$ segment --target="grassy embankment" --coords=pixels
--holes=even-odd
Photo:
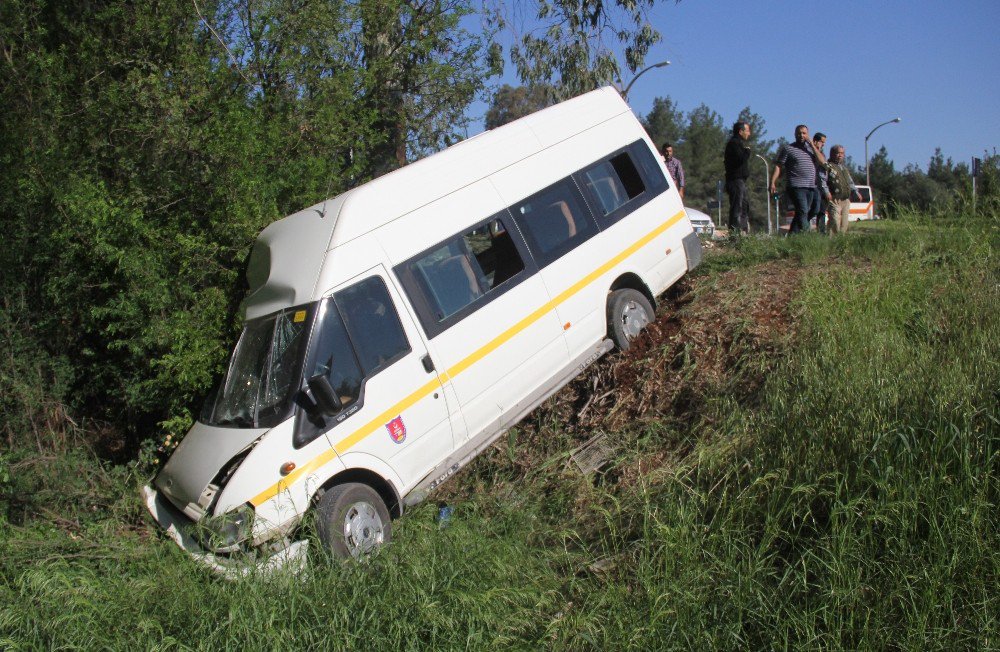
[[[849,237],[754,240],[712,251],[673,318],[673,339],[651,343],[631,369],[635,387],[574,404],[576,426],[561,426],[559,398],[464,472],[444,494],[456,510],[447,528],[438,528],[435,505],[423,505],[396,524],[394,543],[369,563],[323,566],[301,576],[224,582],[204,573],[149,529],[137,497],[138,470],[99,463],[82,451],[49,456],[26,448],[0,453],[0,648],[408,649],[725,649],[816,648],[987,649],[1000,647],[1000,395],[1000,277],[995,250],[997,211],[984,218],[904,215],[899,221],[858,228]],[[581,424],[611,414],[613,458],[602,474],[583,476],[567,463],[567,452],[589,435]],[[724,317],[706,345],[722,349],[724,366],[706,378],[698,349],[669,345],[704,318]],[[761,324],[739,300],[766,300],[777,272],[791,302],[760,340]],[[615,405],[638,406],[658,392],[650,384],[665,367],[680,387],[669,410],[650,405],[623,414]],[[591,373],[611,375],[613,360]]]

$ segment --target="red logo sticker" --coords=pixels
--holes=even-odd
[[[396,443],[401,443],[405,440],[406,434],[406,428],[401,416],[397,416],[385,425],[391,439]]]

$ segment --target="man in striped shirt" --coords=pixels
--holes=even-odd
[[[683,166],[680,160],[674,157],[672,144],[668,142],[662,145],[661,151],[666,164],[666,167],[676,187],[682,200],[684,199],[685,189],[685,179]]]
[[[824,166],[827,162],[823,153],[815,148],[809,138],[809,128],[805,125],[798,125],[795,130],[795,142],[783,145],[779,151],[771,178],[770,189],[771,194],[776,193],[776,184],[784,170],[787,178],[786,182],[787,190],[794,204],[794,216],[791,224],[790,233],[809,231],[809,219],[814,207],[820,200],[816,184],[817,174],[817,166]]]

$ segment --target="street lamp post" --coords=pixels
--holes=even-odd
[[[618,80],[621,95],[623,99],[627,100],[627,96],[629,91],[632,86],[643,74],[652,69],[665,67],[670,65],[670,61],[662,61],[648,66],[635,75],[629,83],[623,87],[622,79]]]
[[[772,233],[770,197],[766,196],[769,188],[769,167],[766,158],[759,154],[753,154],[762,160],[765,166],[765,185],[764,185],[767,208],[768,218],[767,222],[768,226],[768,234]]]
[[[902,118],[897,117],[893,119],[880,124],[871,130],[865,138],[865,149],[866,171],[866,185],[870,186],[869,158],[868,155],[868,143],[869,139],[875,131],[883,126],[894,123],[899,123]]]

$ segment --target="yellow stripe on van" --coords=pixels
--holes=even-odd
[[[566,289],[483,346],[441,374],[441,382],[447,382],[478,362],[559,305],[665,232],[684,217],[685,211],[680,211],[661,225]],[[335,458],[337,454],[343,454],[388,422],[429,394],[439,386],[438,379],[433,379],[394,405],[336,444],[252,498],[250,502],[255,506],[259,506],[286,489],[303,476],[321,467]]]
[[[260,505],[287,488],[301,477],[312,472],[333,460],[337,454],[343,454],[357,443],[378,429],[439,387],[439,381],[435,378],[427,383],[404,399],[374,418],[362,427],[330,448],[286,476],[250,500],[255,507]]]

